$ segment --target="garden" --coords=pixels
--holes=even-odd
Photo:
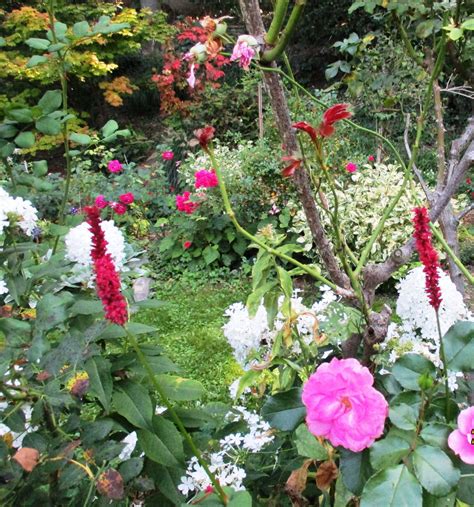
[[[6,0],[0,9],[0,504],[6,506],[306,507],[474,507],[474,9],[470,0],[25,0]]]

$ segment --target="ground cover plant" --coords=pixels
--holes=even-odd
[[[474,117],[459,112],[472,96],[472,14],[466,1],[353,1],[349,13],[362,8],[400,59],[419,71],[404,90],[381,83],[377,93],[351,106],[343,94],[357,94],[357,80],[368,83],[367,65],[383,75],[379,55],[361,57],[374,35],[344,39],[337,47],[356,58],[330,67],[328,78],[354,70],[335,91],[306,89],[295,78],[285,49],[301,23],[306,0],[277,0],[269,7],[254,0],[240,0],[243,24],[231,28],[229,16],[179,20],[172,28],[161,13],[83,3],[84,21],[58,1],[50,0],[9,10],[2,46],[13,47],[12,66],[25,82],[47,75],[50,88],[8,103],[0,128],[0,334],[2,350],[0,362],[0,497],[3,505],[196,505],[241,507],[260,506],[473,506],[474,490],[474,318],[464,296],[474,282],[472,271],[459,258],[459,237],[472,237],[472,183],[469,172],[474,162]],[[165,128],[158,152],[143,165],[129,159],[134,136],[113,118],[104,118],[93,132],[84,128],[70,101],[78,47],[115,48],[102,56],[110,67],[121,51],[148,40],[154,28],[144,20],[156,19],[163,65],[149,76],[159,92]],[[259,140],[242,138],[256,128],[241,127],[225,109],[225,101],[205,102],[233,74],[237,90],[256,90]],[[47,159],[38,157],[44,135],[54,135],[61,150],[61,171],[52,175]],[[393,112],[391,135],[358,119],[368,117],[381,100]],[[123,80],[100,88],[115,103],[134,89]],[[228,110],[243,108],[242,118],[253,118],[245,100],[236,100]],[[386,103],[388,89],[401,95]],[[452,106],[443,95],[462,97]],[[238,133],[221,132],[235,122]],[[437,155],[431,160],[420,155],[431,150]],[[411,78],[403,66],[399,79]]]

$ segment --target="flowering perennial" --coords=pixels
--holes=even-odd
[[[413,209],[414,215],[413,221],[414,227],[414,237],[416,241],[416,248],[418,252],[420,260],[423,263],[425,276],[425,289],[432,307],[438,312],[441,302],[441,293],[439,285],[439,275],[438,271],[439,265],[438,255],[431,241],[432,237],[429,225],[430,222],[427,209],[423,207]]]
[[[161,153],[162,160],[164,160],[168,161],[173,160],[174,156],[174,155],[173,151],[169,150],[167,150]]]
[[[287,178],[293,176],[296,170],[301,166],[302,162],[302,160],[292,155],[290,155],[282,157],[282,161],[289,162],[289,165],[288,165],[283,169],[281,173],[283,177]]]
[[[33,236],[35,231],[38,218],[36,208],[34,208],[31,202],[20,197],[13,197],[0,186],[0,233],[2,235],[3,229],[17,224],[26,235]]]
[[[176,195],[176,205],[178,210],[184,212],[188,214],[192,214],[199,206],[199,204],[190,200],[190,191],[186,191],[181,195]]]
[[[130,192],[129,192],[119,196],[119,200],[122,204],[127,205],[131,204],[134,202],[135,198],[134,199],[134,194]]]
[[[217,176],[214,170],[208,171],[203,169],[196,172],[195,175],[195,188],[197,189],[202,187],[206,188],[210,188],[218,186],[218,181]]]
[[[334,133],[335,129],[334,124],[338,121],[349,118],[353,115],[348,109],[348,104],[335,104],[335,105],[326,110],[323,115],[323,119],[318,128],[314,128],[308,123],[303,121],[293,124],[293,128],[306,132],[311,138],[314,143],[317,140],[318,136],[323,137],[329,137]]]
[[[258,54],[258,49],[259,45],[257,40],[253,37],[249,35],[240,35],[235,45],[231,56],[230,61],[238,61],[240,67],[247,71],[253,58]]]
[[[111,322],[119,325],[123,325],[127,322],[128,316],[126,300],[120,291],[120,280],[111,256],[107,251],[107,244],[104,233],[101,227],[100,210],[95,207],[86,207],[87,219],[92,235],[92,244],[91,257],[93,261],[96,280],[97,293],[102,302],[105,312],[105,317]]]
[[[310,432],[319,437],[323,437],[329,440],[333,446],[341,446],[354,452],[359,452],[372,445],[376,438],[380,437],[383,432],[385,420],[388,414],[388,404],[383,395],[373,387],[374,380],[372,374],[355,359],[341,359],[333,358],[331,362],[321,364],[303,387],[302,399],[307,409],[307,416],[306,421]]]
[[[122,171],[123,169],[123,167],[119,160],[112,160],[108,162],[108,170],[113,173],[117,173]]]
[[[470,465],[474,465],[474,407],[470,407],[460,412],[457,420],[459,428],[451,432],[448,438],[448,446],[452,449],[455,454],[459,456],[462,461]]]
[[[347,172],[352,173],[356,172],[358,168],[356,164],[354,163],[350,162],[346,164],[345,168]]]

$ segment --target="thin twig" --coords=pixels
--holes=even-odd
[[[412,156],[410,144],[408,136],[409,136],[410,118],[410,114],[406,114],[406,121],[405,125],[404,136],[403,135],[404,141],[405,149],[410,160]],[[412,168],[425,194],[428,201],[430,200],[430,191],[421,173],[421,171],[417,168],[416,164],[413,164]]]
[[[474,209],[474,203],[472,203],[463,210],[455,217],[457,222],[459,222],[468,214]]]

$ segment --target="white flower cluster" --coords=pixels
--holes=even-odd
[[[67,260],[75,263],[73,270],[73,282],[91,281],[92,275],[92,261],[91,257],[92,241],[92,235],[87,222],[83,223],[71,229],[65,237],[65,256]],[[121,271],[123,267],[125,258],[125,240],[123,234],[119,228],[115,226],[113,220],[101,221],[101,227],[104,233],[107,244],[107,251],[111,256],[117,270]]]
[[[5,281],[0,279],[0,296],[3,295],[8,294],[8,289],[6,285]]]
[[[251,318],[246,307],[243,303],[239,302],[233,304],[226,309],[224,315],[230,319],[223,327],[223,333],[233,350],[236,361],[241,365],[244,370],[248,370],[256,360],[264,359],[265,355],[269,352],[276,336],[285,323],[282,314],[278,314],[272,329],[268,325],[267,313],[262,303],[259,307],[255,316]],[[322,322],[325,318],[323,312],[332,302],[337,300],[337,296],[328,286],[321,286],[323,295],[320,301],[314,303],[310,309],[302,304],[302,298],[297,296],[297,290],[291,300],[292,311],[298,314],[296,323],[299,334],[305,343],[310,344],[314,341],[314,327],[316,320]],[[292,350],[296,355],[301,352],[299,343],[294,342]],[[279,302],[280,306],[283,301],[282,297]]]
[[[235,422],[244,421],[248,427],[248,433],[240,433],[230,434],[220,440],[221,450],[208,456],[210,463],[209,467],[221,485],[231,487],[236,491],[244,490],[243,481],[246,476],[245,470],[238,466],[239,460],[245,460],[246,454],[259,452],[264,446],[273,441],[274,437],[271,431],[270,425],[257,414],[248,410],[244,407],[237,406],[224,417],[227,422]],[[211,486],[210,478],[194,456],[188,463],[186,476],[181,477],[181,482],[178,486],[179,491],[186,496],[194,492],[204,491]]]
[[[386,339],[381,345],[382,350],[390,350],[389,362],[393,363],[402,355],[409,352],[420,354],[430,360],[437,366],[442,366],[439,354],[439,337],[437,327],[435,310],[430,305],[425,289],[425,277],[422,265],[410,271],[405,278],[401,280],[398,286],[399,295],[396,310],[398,315],[402,320],[400,326],[394,323],[390,324]],[[462,296],[458,291],[448,275],[439,269],[440,278],[439,283],[442,296],[442,301],[439,312],[441,330],[444,335],[454,323],[460,320],[474,320],[474,317],[465,305]],[[462,372],[448,372],[448,379],[449,387],[453,390],[458,388],[457,379],[462,376]]]
[[[0,234],[2,234],[3,230],[11,225],[9,214],[15,215],[18,219],[17,223],[24,233],[29,236],[32,236],[38,220],[37,211],[29,200],[25,200],[20,197],[13,197],[0,186]]]

